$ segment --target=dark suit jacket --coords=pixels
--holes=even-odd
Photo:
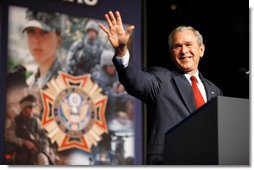
[[[113,60],[118,72],[120,82],[124,85],[128,93],[136,97],[146,103],[149,108],[150,106],[150,112],[154,118],[152,121],[153,125],[147,125],[152,127],[148,149],[148,154],[163,155],[164,149],[164,138],[165,132],[177,124],[196,110],[194,95],[190,84],[184,75],[184,74],[177,70],[171,71],[165,68],[157,67],[150,68],[146,71],[142,71],[137,68],[132,58],[130,60],[128,67],[124,68],[123,65],[119,64],[118,60],[114,56]],[[206,91],[208,102],[212,98],[222,94],[221,90],[217,87],[211,82],[206,79],[200,74],[199,76],[203,83]]]

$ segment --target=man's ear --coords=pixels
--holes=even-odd
[[[203,43],[200,47],[200,58],[202,58],[204,54],[205,50],[205,45]]]

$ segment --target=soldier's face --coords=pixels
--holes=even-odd
[[[34,111],[34,107],[32,106],[28,106],[24,109],[23,114],[24,116],[31,117],[32,116]]]
[[[90,41],[95,41],[97,37],[97,32],[94,30],[89,30],[87,33]]]
[[[116,72],[116,69],[114,65],[106,65],[108,66],[104,66],[104,68],[106,72],[109,76],[113,76],[111,77],[115,76]]]
[[[54,61],[56,57],[56,53],[57,49],[60,45],[60,39],[56,34],[55,32],[48,32],[43,30],[39,28],[35,28],[31,27],[33,28],[29,28],[25,31],[27,32],[27,36],[28,46],[31,53],[35,60],[38,64],[51,64],[53,60]]]

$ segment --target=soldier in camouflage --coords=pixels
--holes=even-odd
[[[114,56],[114,52],[111,50],[103,50],[103,51],[100,57],[101,58],[100,63],[100,69],[95,72],[92,73],[92,76],[94,80],[98,83],[100,87],[102,87],[106,95],[107,94],[112,93],[113,89],[113,85],[116,83],[120,83],[119,82],[117,74],[115,67],[112,62],[112,57]]]
[[[62,39],[61,38],[61,19],[59,13],[53,13],[39,12],[28,9],[26,12],[26,16],[27,22],[23,28],[23,32],[25,32],[27,36],[27,41],[30,53],[34,57],[35,61],[38,65],[38,69],[36,73],[27,80],[28,84],[36,88],[40,89],[45,87],[47,82],[57,75],[59,69],[60,71],[62,67],[58,59],[57,52],[58,48],[60,48]]]
[[[26,146],[28,147],[32,145],[30,141],[22,139],[23,138],[17,137],[17,136],[15,132],[15,118],[19,113],[19,101],[26,95],[27,91],[26,77],[25,72],[26,74],[26,69],[25,67],[21,65],[17,65],[12,69],[8,72],[6,80],[6,88],[7,86],[6,95],[6,108],[5,129],[4,137],[5,158],[5,164],[12,165],[16,164],[15,163],[16,151],[17,147]]]
[[[108,97],[108,102],[106,111],[107,119],[107,120],[111,120],[119,111],[126,112],[129,117],[132,117],[133,113],[133,97],[127,94],[126,90],[123,86],[119,81],[116,69],[112,62],[112,59],[114,55],[114,53],[112,50],[104,49],[101,55],[100,69],[92,73],[92,77],[95,82],[101,87],[102,87],[103,91]]]
[[[93,72],[95,68],[99,65],[100,60],[100,56],[103,49],[104,48],[101,42],[99,41],[98,36],[98,32],[99,28],[97,23],[93,20],[89,20],[86,26],[85,30],[85,34],[83,38],[77,41],[72,44],[67,55],[67,71],[69,74],[76,75],[80,75],[89,73]]]
[[[15,126],[16,136],[20,138],[24,141],[24,143],[21,147],[17,148],[17,153],[15,163],[20,165],[28,165],[32,164],[45,165],[55,164],[55,156],[54,152],[50,147],[50,142],[43,129],[41,129],[41,123],[39,119],[39,118],[34,115],[34,109],[36,106],[36,98],[32,95],[27,95],[21,99],[20,104],[21,110],[20,114],[15,117],[15,122],[16,128]]]
[[[123,86],[119,81],[116,69],[113,64],[112,59],[114,55],[114,51],[112,50],[104,49],[101,55],[100,69],[92,73],[92,77],[95,82],[102,88],[104,93],[108,96],[108,100],[106,109],[106,113],[105,113],[110,133],[110,138],[102,143],[100,143],[98,147],[100,148],[101,154],[105,156],[105,154],[103,151],[107,145],[111,146],[115,145],[116,146],[111,148],[112,154],[111,156],[107,156],[111,158],[111,164],[118,164],[122,165],[125,164],[124,155],[124,147],[123,145],[125,141],[121,136],[116,136],[115,132],[126,131],[133,131],[133,118],[134,110],[133,106],[134,98],[128,94]],[[109,160],[97,160],[94,164],[107,164]]]
[[[27,21],[23,28],[23,33],[25,33],[27,40],[28,48],[31,54],[38,66],[37,71],[31,76],[26,81],[29,87],[29,93],[32,93],[38,105],[37,112],[33,114],[33,122],[39,122],[40,120],[42,108],[40,93],[40,89],[47,88],[47,82],[54,78],[58,75],[58,71],[63,70],[62,65],[59,60],[57,52],[61,45],[62,40],[61,29],[61,16],[57,13],[53,13],[41,12],[28,9],[26,12],[26,17]],[[35,158],[31,156],[35,153],[42,158],[35,161],[29,162],[29,158],[26,163],[33,164],[54,164],[54,159],[50,159],[51,157],[44,151],[36,146],[27,151],[33,151],[30,154],[30,159]],[[18,127],[16,131],[16,135],[20,137],[25,136],[20,131],[22,122],[25,123],[24,120],[29,120],[22,117],[17,117],[15,124]],[[43,146],[45,150],[50,151],[49,153],[55,157],[56,149],[50,142],[45,140],[45,142]],[[26,156],[20,156],[21,160],[17,159],[17,164],[23,164],[23,160]],[[39,154],[35,151],[37,151],[40,150],[40,153],[44,152],[44,154]],[[43,134],[46,140],[46,133],[40,133],[41,135]],[[21,127],[25,127],[24,123]],[[28,125],[27,126],[29,128],[33,128]],[[29,109],[25,108],[23,111]],[[18,115],[21,116],[22,112]]]

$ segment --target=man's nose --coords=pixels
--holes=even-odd
[[[188,52],[188,48],[184,45],[182,45],[181,49],[181,53],[185,54],[186,53]]]

